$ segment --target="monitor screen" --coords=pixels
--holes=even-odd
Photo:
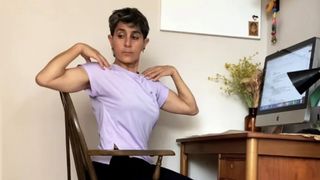
[[[303,122],[308,120],[308,114],[306,114],[306,109],[308,105],[308,96],[309,92],[307,91],[302,94],[299,93],[293,85],[288,76],[287,72],[302,70],[313,68],[314,65],[313,58],[315,43],[315,37],[277,52],[266,57],[263,73],[263,79],[258,109],[257,126],[267,126]]]
[[[281,56],[267,59],[265,66],[266,67],[265,72],[264,85],[262,89],[262,92],[260,108],[260,113],[267,112],[270,110],[275,110],[279,111],[283,108],[297,106],[305,103],[306,93],[301,94],[295,89],[286,73],[289,72],[308,69],[310,66],[310,60],[312,49],[312,45],[310,44],[300,49],[293,50],[292,52],[284,54]]]

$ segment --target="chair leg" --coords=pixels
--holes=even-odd
[[[159,180],[160,176],[160,172],[162,160],[162,157],[163,156],[159,155],[157,160],[155,170],[153,176],[153,178],[151,179],[155,180]]]

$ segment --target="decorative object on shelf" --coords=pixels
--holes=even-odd
[[[272,25],[271,40],[272,44],[275,44],[277,42],[277,38],[276,34],[277,30],[277,15],[280,9],[280,0],[270,0],[266,7],[266,12],[268,13],[272,12]]]
[[[261,66],[260,68],[261,63],[253,63],[253,57],[258,54],[256,52],[253,56],[244,57],[239,60],[238,64],[225,63],[225,68],[229,73],[229,77],[217,73],[212,76],[208,76],[208,80],[215,82],[220,82],[223,84],[220,88],[225,94],[230,95],[237,95],[242,99],[249,109],[249,112],[251,112],[250,108],[257,108],[260,94],[260,90],[262,71]],[[256,112],[253,117],[253,115],[249,113],[248,118],[248,124],[251,123],[250,127],[255,127],[255,118]],[[254,131],[257,128],[253,128]]]
[[[249,113],[245,118],[245,122],[244,129],[245,131],[256,132],[260,132],[261,130],[261,128],[260,127],[256,127],[255,124],[256,122],[257,108],[250,108],[249,106]]]
[[[271,40],[272,44],[275,44],[277,41],[276,33],[277,27],[277,22],[276,18],[277,16],[277,12],[273,12],[272,19],[272,25]]]

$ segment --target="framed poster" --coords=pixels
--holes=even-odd
[[[161,0],[161,21],[160,30],[202,34],[224,36],[238,37],[260,39],[261,13],[261,0]]]

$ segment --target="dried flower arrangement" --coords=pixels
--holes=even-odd
[[[225,63],[225,68],[229,73],[231,77],[227,77],[218,73],[207,78],[211,81],[218,82],[222,82],[222,86],[219,88],[222,90],[228,95],[238,95],[242,99],[243,99],[249,108],[254,108],[258,106],[258,104],[260,93],[260,87],[261,83],[262,71],[260,67],[261,63],[256,63],[252,62],[254,56],[258,54],[256,52],[254,55],[246,57],[239,59],[239,63],[235,64]]]

